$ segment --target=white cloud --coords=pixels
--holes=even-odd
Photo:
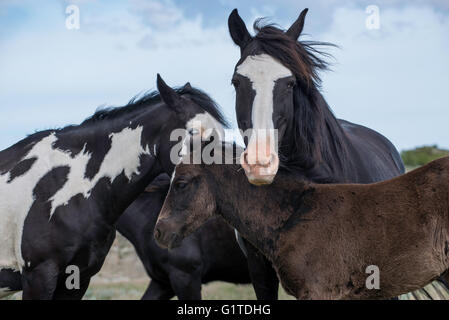
[[[335,12],[333,22],[327,33],[317,36],[319,40],[330,41],[340,45],[342,50],[333,50],[338,63],[334,68],[335,72],[325,74],[323,85],[325,94],[335,113],[340,117],[372,127],[388,137],[400,148],[409,148],[419,145],[434,143],[449,148],[449,131],[446,124],[449,114],[447,88],[449,84],[449,43],[447,35],[449,28],[449,18],[436,12],[428,7],[409,7],[404,9],[386,9],[381,11],[381,29],[373,31],[367,30],[364,23],[366,16],[363,10],[341,8]]]
[[[79,122],[94,112],[97,106],[105,103],[116,105],[124,104],[135,94],[155,88],[156,73],[160,73],[170,85],[182,85],[188,81],[208,92],[227,109],[226,115],[233,118],[233,91],[230,82],[234,62],[238,60],[238,52],[228,36],[225,24],[214,28],[203,28],[200,16],[190,19],[183,16],[170,30],[154,30],[137,19],[128,7],[113,7],[103,11],[91,11],[89,7],[80,6],[81,20],[81,27],[79,31],[70,31],[64,28],[64,20],[59,17],[51,28],[45,30],[29,29],[1,43],[0,62],[0,88],[0,104],[2,113],[9,116],[0,118],[0,148],[5,147],[37,129],[41,129]],[[150,50],[141,48],[148,34],[152,35]],[[123,32],[110,32],[115,25],[124,26]]]
[[[173,27],[184,19],[183,13],[172,1],[168,0],[156,1],[158,0],[131,0],[131,10],[135,15],[140,17],[141,21],[144,25],[148,25],[155,29],[165,30],[173,28]]]
[[[240,54],[228,35],[226,21],[205,28],[201,14],[188,18],[173,2],[157,1],[144,2],[137,0],[130,4],[116,3],[107,6],[98,2],[80,2],[81,26],[80,31],[69,31],[64,28],[63,10],[58,6],[52,16],[46,11],[48,21],[45,27],[33,26],[0,41],[0,110],[8,116],[0,118],[0,149],[9,145],[35,130],[78,122],[93,113],[97,106],[105,103],[116,105],[124,104],[135,94],[155,87],[155,75],[159,72],[170,85],[182,85],[188,81],[207,92],[220,103],[228,117],[235,122],[234,90],[230,84],[232,73]],[[333,73],[324,74],[323,88],[326,98],[338,116],[370,126],[384,134],[400,148],[431,143],[449,147],[449,136],[445,122],[449,117],[447,105],[448,65],[448,17],[425,7],[416,7],[381,9],[381,31],[370,32],[364,28],[364,9],[347,6],[334,11],[325,32],[315,33],[308,21],[305,32],[313,35],[313,39],[334,42],[342,46],[342,50],[334,51],[338,62]],[[274,5],[251,12],[253,16],[278,14],[279,8]],[[282,26],[287,27],[293,22],[272,18]],[[316,14],[308,18],[319,18]]]

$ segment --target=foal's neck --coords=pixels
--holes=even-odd
[[[217,203],[218,211],[228,223],[237,229],[241,235],[261,251],[269,260],[274,261],[277,256],[277,241],[284,228],[286,228],[290,218],[294,217],[301,203],[301,199],[311,188],[307,182],[290,177],[279,173],[272,185],[257,187],[249,184],[242,170],[238,170],[236,166],[223,166],[215,165],[219,167],[215,173],[215,177],[223,177],[220,179],[216,179],[216,184],[220,186],[218,190]],[[223,192],[219,190],[229,190],[229,192]]]

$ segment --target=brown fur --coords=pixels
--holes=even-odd
[[[391,298],[423,287],[449,269],[449,157],[438,160],[402,176],[383,182],[368,185],[354,184],[317,184],[305,182],[301,177],[291,177],[284,173],[279,173],[273,184],[265,187],[256,187],[248,184],[242,170],[236,165],[178,165],[176,175],[159,218],[156,228],[161,235],[157,241],[167,246],[171,245],[169,234],[179,240],[195,230],[216,212],[221,215],[272,262],[286,291],[299,299],[370,299]],[[365,283],[368,276],[365,268],[370,265],[377,265],[380,271],[380,289],[367,289]],[[180,181],[185,184],[183,188],[176,187]]]

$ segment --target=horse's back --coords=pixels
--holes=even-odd
[[[390,141],[386,137],[375,131],[364,126],[352,123],[348,121],[339,119],[339,123],[342,127],[346,135],[359,156],[361,161],[365,167],[368,174],[359,181],[357,182],[366,183],[387,180],[402,174],[406,171],[400,155],[398,151]]]
[[[11,146],[3,150],[0,150],[0,175],[5,173],[13,169],[16,164],[29,152],[35,143],[39,141],[54,131],[48,130],[39,132],[38,132],[23,139]]]

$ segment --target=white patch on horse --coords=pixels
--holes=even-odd
[[[140,159],[141,154],[149,154],[148,146],[143,150],[141,143],[142,126],[134,129],[126,128],[120,132],[111,134],[111,148],[105,156],[98,172],[92,179],[85,178],[86,167],[92,155],[84,150],[73,156],[69,151],[53,148],[57,138],[54,132],[36,143],[24,158],[18,161],[36,158],[30,169],[24,174],[9,182],[10,172],[0,175],[0,269],[5,268],[21,271],[25,263],[22,256],[21,245],[24,221],[35,200],[33,191],[37,183],[49,172],[58,167],[68,166],[70,170],[65,184],[55,194],[50,200],[51,204],[50,218],[57,208],[62,205],[66,205],[76,194],[83,194],[85,198],[89,197],[91,191],[101,178],[108,177],[111,183],[123,172],[130,181],[134,173],[139,175]]]
[[[254,98],[252,109],[252,119],[253,129],[274,129],[273,118],[273,93],[276,81],[280,79],[292,76],[292,72],[277,60],[267,54],[262,54],[258,55],[248,56],[237,68],[237,73],[248,78],[251,82],[256,94]]]
[[[140,159],[140,155],[145,154],[149,154],[148,145],[146,150],[141,147],[141,139],[142,127],[140,126],[135,129],[125,128],[121,132],[110,134],[111,142],[111,148],[105,156],[98,172],[91,180],[84,177],[87,165],[91,155],[82,152],[79,160],[73,162],[70,166],[71,169],[66,184],[51,198],[52,206],[50,218],[57,208],[62,205],[67,205],[70,200],[76,195],[81,194],[86,198],[90,197],[90,193],[101,178],[108,177],[111,183],[123,172],[129,181],[133,174],[139,175]]]

